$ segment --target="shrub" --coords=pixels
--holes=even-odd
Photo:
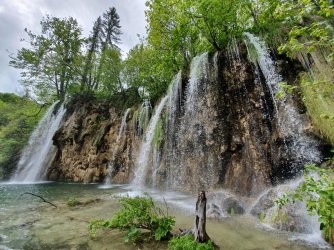
[[[296,200],[304,201],[306,203],[306,207],[310,215],[318,214],[318,220],[320,223],[320,229],[324,231],[325,239],[333,243],[334,241],[334,185],[333,170],[329,169],[322,169],[313,164],[311,165],[306,165],[304,175],[304,182],[295,190],[291,192],[285,194],[277,200],[275,201],[280,207],[285,205],[289,202],[293,202]]]
[[[128,230],[125,238],[125,242],[132,241],[136,242],[140,240],[142,235],[140,229],[144,229],[150,231],[150,238],[152,237],[156,240],[160,241],[168,237],[172,228],[175,223],[174,217],[168,215],[168,208],[166,215],[162,209],[161,209],[156,206],[153,201],[152,198],[146,195],[147,196],[134,198],[126,197],[119,197],[118,200],[122,207],[119,211],[116,212],[110,220],[92,220],[89,226],[90,234],[95,237],[97,228],[117,228],[125,230]]]
[[[215,249],[213,244],[211,240],[207,243],[199,243],[195,242],[194,237],[191,235],[187,235],[180,237],[171,239],[168,243],[168,249],[173,250],[213,250]]]
[[[69,207],[73,207],[81,205],[81,202],[75,198],[69,198],[67,202],[67,204]]]

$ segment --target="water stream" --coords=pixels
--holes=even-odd
[[[45,180],[45,176],[49,166],[52,161],[54,157],[56,152],[56,148],[53,144],[52,138],[59,126],[66,111],[63,104],[61,105],[56,114],[54,114],[54,109],[59,102],[55,102],[54,104],[50,106],[43,117],[40,121],[30,137],[28,144],[25,148],[22,154],[18,164],[17,169],[15,173],[11,179],[12,182],[25,182],[27,183],[41,181]]]
[[[102,188],[108,188],[112,183],[112,177],[115,170],[114,168],[115,156],[118,151],[118,148],[125,132],[126,130],[127,123],[127,119],[128,115],[131,110],[129,107],[124,114],[122,118],[121,124],[116,140],[116,147],[113,151],[111,159],[109,163],[108,164],[108,173],[105,179],[104,184]]]
[[[169,97],[165,95],[161,100],[155,111],[148,125],[148,127],[141,145],[140,147],[140,151],[138,155],[137,164],[137,169],[135,170],[135,174],[134,178],[132,182],[135,185],[140,185],[138,186],[144,185],[149,165],[149,159],[150,153],[152,149],[152,143],[156,126],[160,118],[160,115]]]
[[[284,140],[287,151],[291,154],[294,161],[293,165],[295,170],[294,174],[297,176],[300,172],[301,167],[308,163],[319,163],[321,158],[318,146],[318,141],[306,134],[305,129],[306,117],[300,114],[293,103],[291,95],[288,95],[281,99],[277,99],[275,95],[276,95],[278,91],[282,91],[282,89],[279,85],[284,79],[277,71],[275,62],[271,58],[269,51],[264,42],[263,42],[257,37],[249,33],[245,33],[245,42],[247,46],[249,55],[251,50],[254,49],[256,53],[255,57],[261,71],[265,78],[267,86],[269,87],[271,96],[274,103],[275,109],[280,131],[284,137]]]

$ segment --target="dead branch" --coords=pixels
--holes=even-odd
[[[35,117],[42,111],[42,109],[48,105],[46,102],[45,104],[43,104],[41,105],[39,110],[36,114],[32,115],[24,115],[28,118]]]
[[[45,202],[55,207],[56,208],[58,207],[54,204],[46,200],[41,196],[28,192],[26,192],[20,195],[22,195],[27,194],[38,197],[39,198],[43,200],[43,202]]]

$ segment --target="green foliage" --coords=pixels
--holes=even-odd
[[[161,118],[158,121],[154,131],[153,139],[152,143],[154,148],[157,149],[161,145],[164,140],[164,123],[163,123],[165,119]]]
[[[29,38],[28,42],[31,48],[23,48],[18,51],[16,55],[11,56],[10,66],[23,70],[21,74],[23,84],[29,89],[33,89],[34,93],[45,101],[56,98],[63,99],[67,90],[68,86],[75,82],[80,69],[81,60],[80,55],[80,50],[83,40],[81,37],[81,29],[78,25],[77,21],[73,18],[63,18],[51,17],[47,15],[41,22],[41,34],[37,35],[26,29],[25,30]]]
[[[314,125],[321,134],[325,138],[331,143],[334,144],[334,102],[333,95],[334,91],[332,83],[325,81],[316,81],[310,78],[306,73],[301,76],[301,88],[303,96],[303,100],[306,107],[307,107],[307,111],[311,118]]]
[[[196,243],[192,235],[188,235],[180,237],[171,239],[168,243],[168,249],[173,250],[213,250],[215,249],[213,244],[211,240],[207,243]]]
[[[173,225],[175,224],[174,218],[164,213],[162,209],[158,208],[154,203],[151,197],[146,196],[144,197],[137,197],[133,198],[127,197],[119,197],[118,200],[122,207],[118,212],[116,212],[110,220],[95,220],[90,223],[89,227],[90,233],[92,236],[96,235],[96,230],[103,227],[110,228],[116,228],[128,230],[125,239],[126,242],[131,241],[137,241],[141,238],[141,234],[140,229],[144,229],[149,231],[151,236],[156,240],[161,240],[165,238],[169,235]]]
[[[161,56],[161,51],[153,49],[151,46],[144,46],[144,44],[138,44],[133,48],[129,51],[127,59],[124,62],[124,69],[122,75],[125,82],[130,86],[135,87],[139,89],[144,89],[145,93],[149,95],[149,98],[153,101],[163,94],[167,90],[170,80],[173,76],[177,70],[178,66],[172,61],[166,58]]]
[[[277,6],[275,14],[277,19],[281,21],[283,26],[284,25],[291,27],[288,34],[288,41],[279,47],[279,52],[287,52],[289,56],[294,52],[303,51],[310,53],[318,49],[322,49],[328,52],[326,59],[329,61],[333,61],[334,57],[334,38],[333,23],[332,25],[334,10],[333,5],[330,1],[326,0],[315,1],[311,0],[299,0],[295,1],[289,0],[291,1],[284,1]]]
[[[74,207],[78,206],[82,204],[80,201],[75,198],[69,198],[67,202],[67,205],[70,207]]]
[[[41,108],[39,104],[25,97],[20,97],[13,94],[0,93],[0,169],[0,179],[4,178],[8,178],[11,172],[19,159],[20,153],[23,148],[26,144],[32,131],[45,111],[45,108]]]
[[[142,234],[140,230],[140,229],[133,227],[134,228],[130,228],[127,233],[125,237],[124,236],[124,241],[125,243],[134,242],[134,243],[138,242],[142,240]]]
[[[280,91],[277,92],[275,96],[277,99],[281,99],[285,97],[286,93],[291,95],[297,88],[298,90],[298,87],[297,86],[289,85],[285,82],[282,82],[278,84],[279,86]]]
[[[306,207],[310,215],[318,214],[318,220],[320,223],[320,229],[325,231],[325,237],[328,241],[334,231],[334,178],[332,169],[323,169],[319,168],[315,165],[305,165],[304,182],[295,190],[291,192],[285,194],[277,200],[275,201],[280,207],[285,205],[289,202],[293,202],[296,200],[304,201],[306,203]]]

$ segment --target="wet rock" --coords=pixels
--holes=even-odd
[[[124,183],[129,182],[129,178],[133,164],[132,151],[134,141],[132,127],[128,126],[121,139],[117,141],[118,134],[121,123],[121,115],[112,107],[113,103],[104,101],[90,100],[86,102],[80,100],[76,103],[72,103],[68,110],[65,121],[53,137],[54,144],[58,147],[58,152],[56,158],[48,172],[48,180],[65,180],[88,183],[95,182],[103,182],[105,177],[108,173],[108,164],[112,159],[115,154],[114,160],[117,166],[124,166],[121,171],[117,167],[113,176],[113,182]]]
[[[234,197],[229,197],[225,199],[224,199],[222,204],[222,208],[225,213],[231,214],[235,213],[236,214],[242,214],[245,212],[244,207],[242,203],[238,198]]]
[[[318,226],[316,222],[308,215],[305,206],[300,202],[296,202],[292,204],[290,203],[280,209],[277,207],[275,207],[269,211],[266,216],[266,220],[269,220],[271,225],[275,228],[286,231],[304,233],[312,233],[313,228]]]
[[[260,197],[260,198],[253,207],[250,212],[253,215],[258,216],[262,213],[265,213],[266,210],[275,206],[275,204],[274,200],[275,200],[277,196],[277,192],[275,190],[271,189],[270,190]]]
[[[224,215],[219,207],[215,204],[211,204],[207,205],[207,217],[210,218],[222,218]]]

